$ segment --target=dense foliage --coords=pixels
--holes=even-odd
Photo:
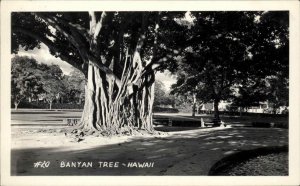
[[[271,79],[265,81],[270,77],[277,77],[279,73],[286,78],[279,81],[284,81],[288,76],[288,45],[288,12],[193,12],[194,19],[193,24],[186,32],[186,47],[182,58],[179,62],[179,68],[173,71],[177,74],[177,82],[173,87],[172,93],[176,94],[194,96],[200,103],[214,102],[215,119],[219,121],[218,105],[221,100],[225,100],[234,101],[236,105],[245,107],[256,104],[260,101],[271,100],[270,88],[276,86]],[[287,86],[283,87],[277,86],[277,89],[288,91]]]
[[[15,56],[12,60],[11,83],[12,102],[14,103],[16,110],[21,101],[30,103],[33,101],[37,103],[37,105],[47,102],[49,105],[50,110],[53,102],[60,103],[81,103],[82,98],[82,94],[84,94],[84,86],[85,78],[82,73],[75,69],[68,75],[64,75],[61,69],[56,65],[47,65],[42,63],[38,63],[34,58],[30,58],[26,56]]]

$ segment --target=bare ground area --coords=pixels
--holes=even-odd
[[[40,127],[13,126],[12,128],[11,175],[207,175],[214,163],[226,156],[239,151],[253,149],[260,147],[288,145],[288,130],[275,128],[229,128],[231,127],[207,128],[171,127],[156,128],[159,130],[168,131],[160,135],[153,136],[147,135],[115,137],[109,138],[91,136],[80,142],[75,142],[71,139],[65,136],[62,130],[63,127],[46,126]],[[92,167],[84,167],[80,166],[74,167],[61,167],[62,162],[82,162],[92,162]],[[118,167],[99,167],[99,162],[119,162]],[[33,164],[40,161],[49,161],[50,165],[46,168],[35,168]],[[154,163],[153,166],[145,168],[139,168],[132,166],[134,162],[139,163]]]

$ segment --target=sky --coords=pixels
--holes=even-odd
[[[176,77],[169,72],[170,71],[165,71],[164,73],[158,72],[156,73],[155,77],[156,79],[161,81],[165,86],[165,89],[168,91],[170,91],[171,85],[175,83],[176,83]]]
[[[41,48],[40,49],[36,48],[33,50],[26,51],[23,49],[21,47],[18,53],[19,56],[27,56],[35,58],[39,63],[42,63],[50,65],[52,64],[57,65],[61,68],[64,74],[68,75],[72,70],[72,66],[67,63],[68,62],[63,61],[59,58],[57,58],[51,55],[47,46],[43,44],[41,44]],[[170,86],[176,82],[176,79],[174,75],[171,75],[171,73],[167,71],[163,73],[159,72],[156,73],[156,79],[161,81],[165,86],[166,90],[168,91],[170,90]]]
[[[39,63],[44,63],[49,65],[53,64],[55,65],[59,65],[63,72],[67,75],[72,71],[72,66],[67,63],[59,58],[57,58],[51,55],[47,46],[42,43],[41,44],[41,49],[35,48],[32,50],[25,51],[24,49],[20,48],[19,52],[18,53],[19,56],[27,56],[35,58]]]

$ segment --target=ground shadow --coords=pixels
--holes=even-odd
[[[174,132],[183,131],[196,130],[205,129],[207,128],[195,127],[179,127],[173,126],[175,127],[169,126],[158,126],[153,128],[156,129],[154,130],[165,132]]]

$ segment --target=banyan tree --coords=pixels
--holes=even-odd
[[[43,44],[47,46],[51,54],[70,64],[84,73],[87,79],[84,109],[80,123],[77,127],[87,135],[97,133],[104,135],[112,135],[126,133],[130,134],[135,130],[142,130],[153,133],[152,109],[154,98],[154,90],[155,72],[169,66],[176,65],[175,61],[180,52],[180,36],[185,26],[180,21],[184,16],[185,12],[13,12],[11,16],[12,20],[12,53],[17,53],[20,47],[26,50],[30,50]]]

